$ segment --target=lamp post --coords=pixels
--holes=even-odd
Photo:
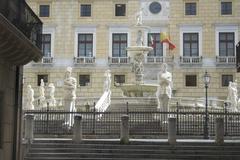
[[[203,79],[205,86],[205,100],[206,98],[205,105],[205,116],[204,131],[204,139],[209,139],[209,135],[208,124],[209,117],[208,116],[208,91],[207,93],[208,86],[210,82],[210,76],[207,72],[206,70],[205,73],[203,77]]]

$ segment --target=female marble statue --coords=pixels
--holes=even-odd
[[[53,83],[51,83],[48,85],[49,89],[49,105],[52,106],[56,106],[56,102],[54,94],[55,94],[55,87]]]
[[[107,70],[104,75],[105,76],[104,87],[104,91],[106,92],[110,91],[111,83],[111,71],[109,70]]]
[[[64,102],[65,110],[71,112],[75,112],[76,110],[75,105],[76,93],[76,89],[77,83],[76,78],[75,78],[71,76],[72,72],[72,68],[71,67],[67,67],[65,75],[64,84]],[[66,124],[70,127],[72,126],[74,122],[73,123],[74,118],[72,114],[71,115],[67,114],[66,120],[65,124]]]
[[[42,78],[41,81],[39,88],[39,96],[40,94],[39,99],[39,105],[41,108],[45,106],[46,105],[45,102],[45,93],[44,82]]]
[[[238,96],[237,83],[235,82],[229,82],[228,91],[228,99],[231,103],[231,108],[235,111],[239,110],[238,109],[237,106],[238,108]]]
[[[163,63],[161,67],[161,70],[158,75],[158,81],[159,85],[157,93],[158,103],[158,108],[159,108],[164,111],[168,111],[168,104],[170,97],[171,99],[172,89],[172,75],[171,73],[167,71],[167,64],[165,63]]]
[[[34,104],[33,106],[34,96],[34,91],[31,86],[32,85],[28,85],[27,88],[26,104],[25,108],[28,110],[34,110]]]

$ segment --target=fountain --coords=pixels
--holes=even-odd
[[[140,11],[136,13],[136,18],[137,22],[134,27],[134,31],[135,29],[137,31],[137,35],[136,46],[131,46],[126,49],[132,61],[133,72],[135,73],[135,83],[131,84],[128,84],[116,85],[121,88],[122,91],[124,96],[131,97],[143,97],[145,92],[146,93],[152,93],[150,94],[156,93],[158,85],[154,84],[144,84],[143,79],[144,73],[143,75],[144,69],[144,65],[143,67],[144,59],[144,55],[148,53],[154,48],[144,45],[143,40],[143,35],[144,31],[149,30],[149,26],[144,26],[142,22],[142,9],[140,9]]]

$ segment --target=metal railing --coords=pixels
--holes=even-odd
[[[180,56],[180,64],[202,64],[202,56],[200,57],[196,56],[198,57],[186,56]]]
[[[41,45],[42,27],[42,23],[40,19],[38,17],[27,4],[24,0],[19,1],[9,0],[1,0],[0,3],[0,13],[2,14],[17,28],[36,46],[40,49],[41,49]]]
[[[91,64],[95,63],[95,57],[74,57],[74,64]]]
[[[108,57],[108,63],[111,64],[130,64],[130,57]]]
[[[174,58],[172,57],[162,57],[152,56],[148,56],[146,57],[145,58],[145,63],[150,64],[155,64],[168,63],[172,63]]]
[[[216,56],[216,63],[219,64],[228,64],[235,65],[236,63],[236,57],[234,56]]]
[[[72,129],[65,125],[66,119],[68,114],[78,115],[82,115],[82,127],[84,135],[112,135],[119,136],[120,132],[120,128],[121,116],[125,114],[129,115],[129,123],[130,135],[153,136],[167,135],[167,117],[175,117],[177,121],[177,135],[182,136],[202,136],[204,132],[205,111],[197,111],[176,109],[176,110],[167,112],[159,111],[146,111],[128,110],[128,109],[124,111],[114,112],[96,112],[95,110],[90,112],[71,112],[51,110],[43,110],[25,111],[24,114],[32,114],[35,116],[34,121],[35,122],[34,131],[35,137],[41,136],[58,135],[68,135],[72,134]],[[209,119],[208,123],[210,135],[213,137],[215,128],[215,119],[218,117],[223,117],[225,126],[225,136],[240,136],[240,112],[228,112],[226,109],[221,111],[210,111],[208,115]]]

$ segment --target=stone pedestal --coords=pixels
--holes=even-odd
[[[176,144],[176,118],[173,118],[169,117],[168,120],[168,140],[169,144],[173,145]]]
[[[26,140],[30,143],[32,142],[34,135],[33,137],[34,122],[34,115],[30,114],[26,114],[28,115],[25,115],[25,140]]]
[[[121,118],[121,128],[120,139],[120,143],[123,144],[128,144],[129,142],[129,116],[127,115],[123,115]]]
[[[224,143],[224,119],[220,117],[219,117],[215,119],[215,143],[221,145]]]
[[[74,112],[76,111],[75,104],[75,99],[64,99],[64,104],[65,110],[70,112]],[[73,114],[67,114],[66,116],[66,120],[65,125],[69,126],[67,127],[72,127],[74,123],[74,119]]]
[[[82,116],[78,115],[77,115],[75,116],[74,117],[73,133],[73,142],[78,143],[80,143],[82,140]]]

